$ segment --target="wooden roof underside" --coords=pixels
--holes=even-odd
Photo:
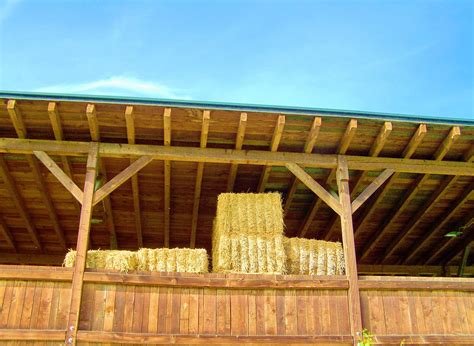
[[[318,116],[190,108],[110,103],[2,99],[0,107],[0,138],[19,138],[112,143],[142,144],[331,154],[473,162],[474,126],[457,126],[444,124],[426,124],[324,115]],[[321,239],[340,240],[339,220],[336,214],[301,183],[285,167],[166,161],[154,160],[95,207],[91,235],[91,247],[104,249],[116,246],[121,249],[136,249],[140,247],[162,247],[169,227],[169,247],[204,247],[210,250],[212,221],[215,213],[217,195],[228,190],[236,192],[281,191],[284,200],[286,235]],[[365,264],[422,264],[438,265],[458,261],[465,245],[473,240],[474,196],[473,190],[474,178],[470,176],[448,176],[429,174],[395,173],[354,215],[355,240],[359,262]],[[46,254],[61,254],[76,244],[80,204],[33,155],[0,154],[0,249],[3,254],[13,253],[29,255],[42,251]],[[86,157],[53,157],[58,164],[82,188],[84,181]],[[108,158],[101,158],[101,174],[105,181],[115,176],[130,164],[130,158]],[[351,171],[351,189],[354,198],[376,178],[379,172]],[[334,169],[308,168],[307,172],[325,187],[337,191]],[[463,230],[463,237],[447,238],[443,234],[453,230]]]

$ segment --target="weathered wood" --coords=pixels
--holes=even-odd
[[[351,119],[348,123],[337,150],[337,153],[342,155],[346,153],[353,138],[356,132],[357,128],[357,119]],[[304,237],[309,229],[310,226],[322,203],[320,198],[315,198],[301,225],[298,233],[300,237]],[[334,179],[336,172],[336,167],[333,168],[326,177],[325,181],[325,185],[330,185]]]
[[[315,117],[312,123],[312,125],[307,137],[303,150],[304,153],[312,153],[317,139],[319,135],[321,127],[322,121],[321,117]],[[283,211],[285,216],[288,213],[291,203],[296,192],[299,181],[297,177],[293,177],[292,182],[285,199]]]
[[[10,230],[2,216],[0,214],[0,232],[8,245],[11,248],[16,252],[18,252],[17,246],[12,234]]]
[[[368,265],[358,264],[358,271],[359,275],[384,275],[419,276],[452,276],[456,274],[458,268],[457,266],[427,265]],[[470,266],[465,269],[466,274],[473,275],[474,273],[474,266]]]
[[[152,145],[101,143],[100,152],[101,157],[128,157],[151,156],[157,160],[168,160],[188,162],[227,163],[234,163],[254,165],[284,166],[288,162],[298,164],[305,167],[328,168],[336,168],[337,155],[325,154],[313,154],[286,152],[274,152],[251,150],[235,150],[212,148],[171,147]],[[350,170],[364,170],[375,171],[387,169],[392,169],[398,172],[428,174],[474,176],[474,165],[470,162],[388,158],[384,157],[370,157],[345,155]],[[52,155],[61,155],[80,156],[87,153],[88,142],[62,142],[46,140],[39,140],[4,138],[0,138],[0,153],[28,154],[34,151],[44,151]]]
[[[199,208],[201,192],[202,179],[203,177],[204,163],[200,162],[197,166],[197,170],[195,186],[193,203],[192,218],[191,227],[190,248],[195,248],[197,226],[199,214]],[[204,110],[202,117],[202,125],[200,143],[200,148],[205,148],[207,144],[207,140],[209,129],[210,115],[210,111]]]
[[[0,340],[4,340],[19,341],[19,340],[26,341],[63,341],[64,339],[65,332],[60,330],[47,330],[43,329],[39,330],[25,329],[0,329]]]
[[[140,203],[140,191],[138,181],[138,175],[133,175],[131,178],[132,189],[134,210],[134,215],[135,225],[137,236],[137,244],[139,248],[143,246],[143,238],[142,223]],[[134,110],[133,106],[127,106],[125,110],[125,116],[127,131],[127,140],[129,144],[135,144],[135,135],[134,114]],[[133,159],[131,159],[129,164],[133,164]]]
[[[54,160],[49,157],[45,152],[39,151],[34,151],[33,153],[59,181],[73,196],[78,202],[82,202],[83,196],[83,192],[67,174],[56,164]]]
[[[368,276],[359,278],[359,286],[360,290],[420,290],[425,291],[440,290],[444,291],[448,290],[467,291],[474,292],[474,285],[468,280],[462,280],[455,278],[425,278],[421,277],[417,278],[391,277]]]
[[[349,175],[347,161],[341,155],[338,159],[337,180],[340,202],[342,209],[340,213],[344,255],[346,274],[349,281],[348,299],[349,301],[349,310],[351,333],[354,339],[354,343],[356,346],[358,337],[362,331],[362,325],[360,299],[357,271],[357,262],[356,258],[354,237],[353,230],[349,183]]]
[[[285,124],[285,116],[280,115],[277,120],[274,130],[272,139],[270,145],[269,152],[277,152],[283,132]],[[265,166],[260,177],[259,184],[258,182],[257,192],[265,192],[265,186],[269,177],[271,171],[271,167]]]
[[[235,146],[235,150],[241,150],[243,145],[245,134],[247,122],[247,113],[241,113],[240,116],[239,124],[236,137]],[[236,177],[238,168],[238,164],[232,163],[230,169],[227,184],[227,192],[233,192]]]
[[[389,169],[384,171],[361,193],[352,203],[352,213],[353,213],[374,193],[376,192],[379,187],[383,185],[383,184],[389,177],[393,175],[394,171]]]
[[[74,266],[72,282],[70,309],[68,315],[67,322],[66,343],[75,345],[78,327],[83,287],[83,280],[86,263],[87,250],[90,230],[90,222],[92,214],[95,182],[97,171],[99,145],[93,142],[90,147],[90,151],[87,162],[87,169],[84,186],[84,195],[79,225],[76,257]]]
[[[171,164],[170,160],[165,160],[164,163],[164,228],[163,232],[164,236],[164,247],[169,247],[170,218],[170,205],[171,173]],[[164,146],[168,148],[171,144],[171,108],[165,108],[163,116],[164,130]]]
[[[342,213],[341,203],[334,197],[323,187],[308,174],[302,168],[296,164],[291,163],[287,163],[286,166],[297,178],[301,181],[322,200],[329,206],[338,214]]]
[[[154,159],[150,157],[144,156],[138,159],[131,164],[121,172],[117,175],[111,179],[95,192],[93,204],[94,206],[100,202],[116,189],[133,176],[135,175],[143,168]]]
[[[39,251],[43,252],[44,250],[40,242],[38,232],[30,217],[23,199],[19,192],[15,183],[10,173],[6,162],[3,155],[0,155],[0,175],[3,181],[5,186],[9,193],[16,207],[17,212],[19,213],[21,218],[25,224],[27,230],[35,246]]]

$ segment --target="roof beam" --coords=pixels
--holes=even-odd
[[[399,175],[397,171],[387,182],[376,198],[366,205],[364,212],[361,216],[355,228],[355,236],[357,237],[361,230],[365,229],[370,217],[375,210],[377,205],[383,200],[397,179]],[[415,152],[417,148],[421,143],[427,132],[427,128],[425,124],[420,124],[402,153],[403,159],[410,159]],[[359,260],[362,261],[369,253],[375,245],[375,240],[381,237],[382,233],[380,228],[372,236],[367,244],[363,248]]]
[[[197,165],[197,170],[195,186],[193,206],[192,216],[191,233],[190,244],[190,248],[195,248],[196,239],[197,227],[199,212],[199,208],[201,192],[202,180],[203,176],[204,162],[199,162]],[[210,111],[204,110],[202,117],[202,125],[200,143],[200,147],[205,148],[207,144],[207,141],[209,129],[210,115]]]
[[[247,123],[247,113],[241,113],[240,116],[239,124],[237,132],[236,139],[235,150],[241,150],[243,145]],[[227,192],[231,192],[233,191],[238,168],[238,164],[232,163],[230,169],[227,185]]]
[[[304,153],[312,153],[317,139],[319,135],[322,122],[322,117],[314,117],[310,130],[308,133],[305,144],[303,150]],[[291,185],[286,197],[283,210],[284,216],[288,213],[291,203],[296,193],[299,182],[298,178],[293,177]]]
[[[385,122],[381,128],[376,138],[369,151],[369,157],[377,157],[380,153],[384,146],[392,130],[392,122]],[[328,240],[333,236],[337,228],[340,224],[338,215],[334,215],[328,227],[326,227],[325,232],[320,234],[320,238]],[[366,178],[369,171],[361,171],[358,175],[356,179],[353,187],[351,191],[351,199],[353,200]],[[352,212],[354,213],[361,205],[357,206],[353,205],[353,209]]]
[[[171,160],[165,160],[164,163],[164,246],[165,248],[169,247],[170,223],[170,198],[171,176]],[[165,108],[163,117],[164,125],[164,146],[168,148],[171,144],[171,108]]]
[[[5,240],[8,246],[16,252],[18,252],[17,246],[12,234],[10,230],[2,216],[0,214],[0,232]]]
[[[440,232],[447,223],[463,206],[467,202],[474,199],[474,182],[466,189],[459,199],[457,199],[447,211],[434,223],[434,227],[423,234],[421,238],[416,241],[406,253],[406,255],[401,262],[405,264],[411,263],[417,253],[430,239],[434,235]]]
[[[34,154],[58,180],[72,195],[79,203],[82,203],[83,195],[82,191],[75,183],[56,163],[53,159],[48,156],[49,155],[42,151],[33,151]]]
[[[275,126],[274,131],[269,150],[272,152],[276,152],[278,148],[281,139],[285,124],[285,116],[281,115],[277,117],[277,122]],[[257,189],[258,192],[265,192],[265,186],[268,180],[271,170],[271,166],[265,166],[260,177]]]
[[[50,195],[47,189],[37,160],[31,155],[27,155],[26,158],[28,162],[36,184],[52,224],[54,230],[58,239],[59,243],[63,250],[67,250],[67,245],[64,233],[61,227]],[[21,140],[27,138],[27,131],[23,121],[22,115],[17,105],[15,100],[9,100],[7,104],[7,109],[18,136]]]
[[[379,187],[383,185],[383,184],[394,172],[393,170],[387,169],[382,172],[356,199],[352,202],[352,213],[353,213],[376,191]]]
[[[316,181],[298,165],[293,163],[287,163],[286,166],[297,178],[301,181],[322,200],[333,209],[336,213],[340,215],[342,211],[341,203]]]
[[[471,249],[471,244],[468,244],[465,248],[463,252],[461,263],[459,267],[458,274],[459,277],[462,277],[464,274],[465,268],[467,264],[467,260],[468,260]]]
[[[393,210],[388,218],[385,218],[385,222],[380,229],[380,234],[382,235],[386,229],[390,227],[391,223],[399,217],[421,189],[423,185],[427,182],[430,177],[430,174],[424,174],[416,179],[416,180],[405,193],[402,199],[398,203],[397,207]],[[434,158],[437,161],[441,161],[447,153],[450,148],[460,135],[460,128],[456,126],[452,128],[435,153]],[[380,264],[393,254],[400,244],[405,238],[408,230],[404,229],[398,233],[394,241],[390,243],[390,244],[379,261]],[[375,243],[382,238],[380,236],[374,243]]]
[[[110,248],[115,250],[118,246],[112,206],[109,195],[103,201],[104,208],[107,216],[106,224],[107,222],[107,227],[110,237]],[[86,114],[88,121],[90,133],[91,138],[93,142],[100,142],[100,133],[98,121],[96,113],[96,108],[94,104],[88,104],[86,107]],[[107,171],[103,160],[99,157],[99,173],[104,177],[104,181],[108,181],[107,175]]]
[[[143,241],[142,222],[141,217],[140,198],[138,178],[138,175],[133,175],[131,178],[133,201],[134,209],[134,213],[135,227],[137,235],[137,242],[138,248],[143,247]],[[127,139],[129,144],[135,144],[135,135],[134,114],[134,110],[133,106],[127,106],[125,112],[125,116],[127,132]],[[133,158],[130,161],[131,165],[133,162]]]
[[[357,129],[357,119],[351,119],[347,125],[344,133],[338,147],[337,152],[340,155],[344,155],[347,151]],[[298,233],[299,237],[304,237],[309,229],[314,217],[319,209],[321,205],[321,200],[316,196],[312,205],[307,213]],[[327,176],[325,182],[325,186],[329,185],[334,178],[337,170],[336,165],[330,172]]]
[[[39,239],[39,235],[36,228],[31,219],[27,211],[26,206],[23,199],[20,194],[12,177],[8,169],[8,167],[3,155],[0,155],[0,175],[4,183],[6,188],[9,192],[11,198],[12,198],[17,210],[24,222],[28,232],[36,248],[43,252],[45,252],[41,244]]]
[[[293,152],[276,152],[249,150],[238,150],[214,148],[205,148],[150,145],[104,143],[102,142],[99,149],[102,157],[128,158],[132,157],[149,156],[156,160],[169,160],[185,162],[199,162],[229,164],[234,163],[253,165],[285,166],[287,162],[296,163],[304,167],[327,168],[335,168],[338,155],[297,153]],[[392,169],[398,172],[428,174],[474,176],[474,166],[471,162],[453,161],[442,161],[411,159],[406,159],[344,155],[348,163],[350,170],[358,170],[381,171],[385,169]],[[6,138],[0,138],[0,153],[23,154],[29,154],[35,151],[44,151],[51,155],[84,156],[84,149],[90,144],[87,142],[61,142],[46,140],[38,140]]]

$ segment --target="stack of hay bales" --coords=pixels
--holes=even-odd
[[[280,193],[263,193],[259,194],[249,193],[222,193],[218,198],[216,217],[214,221],[212,243],[213,271],[220,273],[261,273],[282,274],[286,272],[286,258],[283,240],[284,227]]]
[[[341,243],[337,242],[330,242],[318,240],[314,240],[299,238],[285,238],[285,250],[287,257],[287,269],[289,274],[308,275],[343,275],[345,272],[344,255]]]
[[[126,273],[131,270],[173,272],[204,273],[208,273],[208,256],[205,249],[193,249],[181,248],[169,249],[166,248],[162,249],[141,249],[137,252],[132,251],[112,250],[91,250],[87,251],[86,268],[116,270]],[[76,251],[70,250],[65,257],[64,264],[65,267],[73,267],[76,256]]]
[[[197,249],[181,248],[167,249],[169,248],[152,249],[142,248],[137,252],[138,266],[138,270],[150,271],[169,272],[205,273],[208,273],[208,256],[205,249]]]

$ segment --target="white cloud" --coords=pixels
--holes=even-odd
[[[21,0],[5,0],[0,3],[0,24],[11,15],[15,7],[19,4]]]
[[[61,84],[43,87],[36,89],[37,92],[80,93],[98,95],[135,96],[176,99],[191,99],[191,97],[181,93],[181,91],[156,82],[144,81],[139,79],[119,76],[112,76],[114,77],[84,83],[68,84]]]

